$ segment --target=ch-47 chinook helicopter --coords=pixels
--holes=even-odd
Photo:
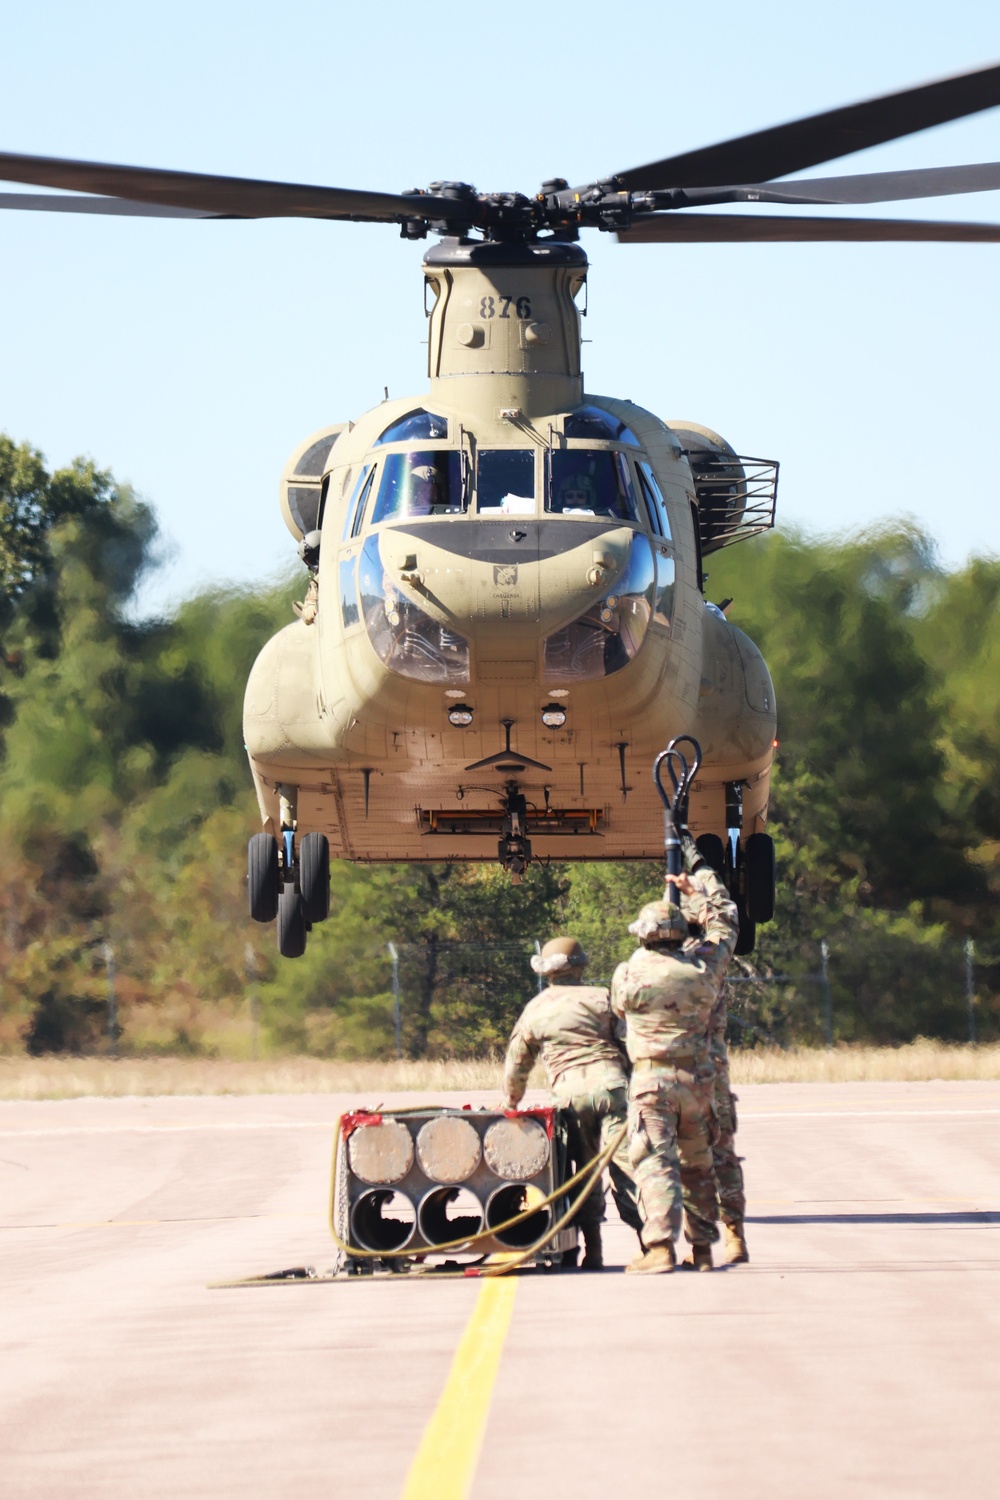
[[[533,198],[447,182],[399,195],[0,154],[0,177],[89,196],[0,194],[0,207],[196,218],[300,217],[397,223],[405,240],[441,236],[422,262],[429,330],[429,390],[312,434],[291,457],[281,483],[281,508],[312,575],[302,614],[264,647],[248,681],[243,728],[265,828],[249,844],[250,914],[277,923],[280,953],[301,955],[309,926],[329,914],[329,856],[366,861],[496,859],[518,879],[534,856],[593,860],[653,857],[663,848],[650,762],[673,735],[694,736],[704,753],[690,796],[689,824],[739,900],[742,952],[753,948],[754,924],[773,915],[774,861],[766,820],[776,718],[773,685],[759,651],[704,594],[703,557],[772,526],[778,464],[743,457],[706,426],[664,421],[637,405],[584,392],[579,319],[589,263],[578,243],[581,228],[614,232],[622,244],[906,240],[1000,241],[1000,225],[697,212],[719,204],[863,204],[1000,188],[1000,163],[779,182],[773,179],[1000,104],[1000,66],[993,66],[691,151],[575,187],[553,178]]]

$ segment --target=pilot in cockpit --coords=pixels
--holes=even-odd
[[[410,515],[431,515],[442,502],[438,473],[432,465],[426,464],[416,466],[410,470],[410,489],[408,511]]]
[[[594,514],[596,510],[594,486],[591,478],[587,474],[566,475],[560,483],[554,509],[564,514]]]

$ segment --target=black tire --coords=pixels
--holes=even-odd
[[[747,839],[745,851],[747,916],[755,923],[767,923],[773,919],[775,906],[775,854],[773,838],[764,833],[754,833]]]
[[[304,954],[306,946],[306,931],[303,907],[300,894],[292,884],[284,884],[281,889],[278,907],[277,939],[279,954],[285,958],[297,958]]]
[[[756,941],[756,924],[748,915],[742,898],[738,898],[736,902],[739,921],[739,930],[735,950],[736,955],[745,956],[753,952]]]
[[[261,923],[268,923],[274,920],[278,912],[279,898],[279,872],[277,840],[271,834],[259,833],[252,836],[248,845],[248,890],[249,912],[252,919]]]
[[[330,904],[329,845],[327,837],[320,833],[312,832],[304,835],[300,845],[300,888],[306,923],[313,924],[324,921],[329,915]]]
[[[723,841],[717,834],[702,834],[696,841],[696,846],[703,859],[720,877],[725,875],[725,847]]]

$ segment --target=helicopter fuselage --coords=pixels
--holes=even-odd
[[[586,259],[576,245],[445,245],[424,262],[435,301],[431,316],[429,395],[385,402],[354,423],[310,439],[290,467],[283,503],[291,529],[321,534],[314,606],[267,644],[254,667],[246,693],[245,736],[266,829],[278,835],[292,817],[298,830],[325,833],[333,857],[359,860],[495,859],[505,791],[524,794],[535,855],[580,859],[654,857],[662,848],[662,829],[649,767],[673,735],[693,734],[705,754],[689,807],[693,831],[749,834],[765,827],[775,719],[774,689],[756,646],[703,598],[696,490],[690,464],[672,428],[635,404],[583,393],[577,296],[585,279]]]

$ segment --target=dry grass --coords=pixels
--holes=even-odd
[[[191,1058],[110,1059],[0,1057],[0,1099],[21,1100],[108,1096],[339,1093],[500,1090],[501,1068],[496,1060],[404,1062],[342,1062],[310,1058],[235,1061]],[[736,1083],[967,1080],[1000,1080],[1000,1044],[975,1047],[922,1040],[895,1048],[844,1046],[833,1049],[757,1049],[732,1053],[732,1073]],[[542,1077],[534,1076],[531,1083],[542,1085]]]
[[[731,1072],[736,1083],[828,1082],[833,1083],[880,1081],[917,1082],[940,1080],[1000,1080],[1000,1045],[970,1046],[966,1044],[952,1044],[919,1038],[914,1042],[896,1047],[876,1047],[844,1045],[829,1049],[798,1048],[785,1051],[773,1047],[731,1052]]]
[[[500,1089],[501,1075],[500,1063],[488,1060],[410,1062],[338,1061],[301,1057],[248,1061],[188,1058],[111,1059],[103,1058],[7,1058],[0,1058],[0,1100],[54,1099],[87,1096],[116,1096],[342,1093]]]

